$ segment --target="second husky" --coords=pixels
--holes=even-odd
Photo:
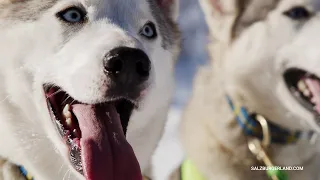
[[[203,177],[208,180],[264,180],[268,179],[265,168],[271,164],[282,168],[291,169],[291,171],[282,172],[284,177],[286,172],[290,180],[312,180],[319,179],[319,150],[317,134],[320,129],[319,123],[320,109],[320,42],[320,2],[315,0],[214,0],[200,0],[206,16],[207,22],[210,27],[210,33],[212,40],[209,49],[212,59],[212,64],[202,69],[195,80],[193,96],[184,116],[182,126],[182,139],[187,152],[187,156]],[[251,152],[252,146],[248,145],[255,137],[270,159],[271,163],[260,161],[262,158]],[[265,127],[269,131],[264,131]]]

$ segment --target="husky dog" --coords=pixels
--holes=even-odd
[[[185,112],[182,125],[182,139],[188,159],[204,178],[210,180],[258,180],[268,179],[266,171],[272,164],[276,170],[292,170],[286,172],[290,180],[312,180],[319,179],[319,151],[317,134],[320,129],[319,123],[320,109],[320,35],[320,1],[314,0],[200,0],[201,5],[206,15],[206,20],[210,30],[210,37],[212,42],[209,46],[209,51],[212,59],[211,64],[201,69],[195,80],[193,96]],[[262,148],[260,152],[261,156],[257,156],[257,148]],[[268,156],[271,162],[261,159]],[[285,172],[281,171],[281,175],[285,176]],[[279,176],[269,171],[273,176]]]
[[[179,32],[176,24],[178,5],[178,0],[70,0],[5,0],[0,2],[0,135],[0,156],[7,160],[3,166],[22,165],[37,180],[60,180],[64,179],[75,180],[85,179],[90,180],[141,180],[143,175],[148,169],[152,154],[162,133],[173,88],[173,66],[179,50]],[[19,178],[11,177],[6,171],[4,180]]]

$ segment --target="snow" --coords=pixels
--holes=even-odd
[[[176,90],[171,109],[169,113],[165,132],[154,157],[154,161],[155,167],[154,172],[157,176],[155,180],[167,180],[172,171],[179,166],[179,165],[184,158],[184,153],[179,140],[179,134],[178,130],[182,111],[188,100],[192,91],[192,81],[198,67],[206,63],[208,57],[206,53],[207,35],[207,27],[204,20],[202,12],[197,1],[195,0],[181,0],[180,10],[179,25],[182,31],[182,39],[183,45],[180,57],[176,67]]]

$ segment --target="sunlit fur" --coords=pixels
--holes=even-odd
[[[139,109],[134,111],[128,126],[127,139],[132,146],[142,169],[145,173],[150,163],[151,156],[162,134],[173,87],[173,66],[179,50],[179,33],[175,24],[178,0],[174,0],[164,3],[160,0],[77,0],[41,0],[9,1],[0,2],[0,156],[11,163],[23,165],[32,174],[36,180],[60,180],[64,179],[73,180],[84,178],[72,168],[67,155],[67,148],[56,131],[48,112],[42,85],[48,83],[60,86],[74,98],[85,103],[97,103],[105,101],[104,93],[106,89],[106,77],[103,71],[103,56],[112,49],[119,46],[126,46],[142,49],[150,58],[152,65],[151,76],[149,80],[150,87],[147,91]],[[88,21],[83,24],[69,25],[56,18],[56,13],[73,5],[81,6],[88,11]],[[152,41],[146,39],[139,34],[140,29],[148,21],[155,22],[158,32],[158,38]],[[17,177],[10,177],[17,180]]]

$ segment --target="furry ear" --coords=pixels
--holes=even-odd
[[[224,59],[225,51],[232,40],[231,32],[233,27],[232,27],[237,15],[238,10],[237,6],[239,0],[199,0],[200,4],[205,16],[205,19],[209,29],[209,35],[210,41],[208,48],[208,52],[211,58],[215,63],[211,64],[219,63],[220,60]]]
[[[213,10],[221,15],[226,15],[224,14],[235,12],[235,11],[241,0],[208,0],[209,5]]]
[[[199,0],[200,4],[205,15],[205,18],[209,28],[211,37],[215,39],[221,40],[224,41],[228,41],[230,37],[228,37],[230,34],[232,24],[237,14],[237,5],[239,0]]]
[[[179,9],[179,0],[155,0],[159,6],[163,11],[166,15],[175,21],[178,19]]]
[[[200,4],[205,15],[205,17],[209,30],[211,39],[212,39],[218,43],[228,44],[232,39],[232,33],[233,24],[241,7],[241,2],[247,0],[199,0]]]

